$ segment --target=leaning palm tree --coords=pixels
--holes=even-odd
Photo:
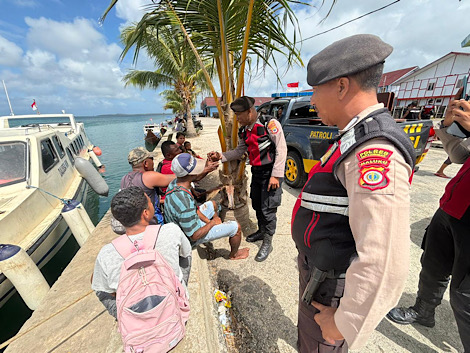
[[[153,71],[130,70],[123,79],[127,85],[134,85],[142,89],[147,88],[156,89],[162,86],[171,87],[180,100],[182,107],[181,113],[187,117],[187,136],[196,136],[196,131],[191,116],[191,108],[194,107],[197,91],[196,86],[208,87],[200,67],[181,31],[178,27],[167,25],[157,29],[155,28],[148,28],[145,32],[142,38],[141,49],[145,50],[149,58],[153,60],[157,70]],[[128,46],[135,34],[136,26],[129,26],[124,29],[121,34],[121,41]],[[204,70],[211,69],[210,63],[205,63]]]
[[[286,70],[296,62],[302,65],[300,50],[296,45],[299,34],[298,22],[290,4],[302,4],[296,0],[154,0],[148,5],[147,12],[137,25],[133,36],[127,44],[123,52],[124,56],[135,45],[135,55],[137,56],[148,28],[156,28],[170,24],[179,26],[199,63],[200,67],[203,71],[208,85],[215,99],[221,122],[219,137],[222,151],[235,147],[238,142],[238,123],[229,106],[234,99],[240,96],[245,82],[245,63],[251,62],[250,74],[263,72],[267,67],[272,68],[279,81],[276,57],[283,59]],[[235,211],[235,216],[245,230],[249,223],[247,203],[247,191],[245,169],[245,161],[225,163],[221,177],[228,190],[235,190],[231,204]],[[214,61],[221,93],[219,99],[209,73],[204,68],[204,58],[210,58]],[[112,0],[104,14],[102,20],[115,4],[119,0]],[[291,40],[286,33],[288,24],[292,35]],[[331,8],[337,1],[333,0]]]

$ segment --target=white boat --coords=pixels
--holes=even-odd
[[[65,200],[73,199],[85,203],[87,183],[84,178],[88,175],[81,170],[83,176],[76,170],[81,163],[85,163],[95,172],[95,168],[90,165],[89,158],[98,166],[99,161],[93,151],[94,147],[86,135],[83,123],[77,122],[72,114],[38,115],[7,116],[0,118],[0,244],[11,244],[21,247],[40,269],[54,256],[70,236],[71,232],[61,213]],[[15,291],[10,281],[0,271],[0,308]],[[17,127],[9,127],[10,119],[41,119],[41,124],[30,124]],[[58,120],[66,121],[58,124]]]

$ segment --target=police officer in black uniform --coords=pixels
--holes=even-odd
[[[264,261],[272,251],[272,238],[275,232],[277,219],[276,215],[277,209],[281,202],[282,187],[287,150],[285,139],[280,122],[271,116],[258,114],[254,105],[255,101],[252,97],[242,96],[234,101],[231,105],[231,109],[235,112],[238,121],[242,127],[239,130],[239,144],[235,149],[222,153],[210,152],[208,156],[213,161],[221,160],[224,162],[239,159],[248,151],[252,172],[251,191],[250,196],[252,200],[252,205],[256,212],[258,224],[258,231],[248,236],[246,240],[252,242],[264,240],[255,258],[259,262]]]

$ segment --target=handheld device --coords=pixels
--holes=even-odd
[[[454,121],[447,129],[447,133],[460,138],[466,138],[470,137],[470,131],[465,130],[458,122]],[[467,87],[468,76],[464,76],[463,81],[462,91],[459,98],[457,99],[466,99],[466,95]]]

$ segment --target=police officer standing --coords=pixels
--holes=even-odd
[[[233,101],[230,106],[235,113],[241,126],[239,133],[239,142],[236,148],[224,153],[210,152],[208,156],[213,161],[221,160],[224,162],[239,159],[248,151],[252,175],[250,196],[252,200],[252,205],[256,212],[258,224],[258,231],[248,236],[245,240],[252,242],[264,240],[255,258],[259,262],[264,261],[272,251],[272,238],[276,229],[276,211],[281,202],[282,184],[287,153],[287,148],[282,128],[279,122],[271,116],[258,114],[254,106],[255,100],[251,97],[243,96]]]
[[[323,123],[339,127],[339,133],[326,153],[310,172],[308,180],[294,207],[292,219],[292,234],[298,250],[299,285],[298,342],[299,352],[347,352],[349,347],[360,350],[383,317],[398,301],[408,273],[410,237],[409,216],[410,194],[410,179],[414,165],[415,156],[411,141],[396,124],[387,109],[377,101],[377,87],[382,75],[384,60],[394,49],[376,36],[363,34],[349,37],[333,43],[309,60],[307,72],[307,83],[314,87],[311,101]],[[310,305],[308,298],[303,296],[305,290],[313,289],[312,285],[319,284]]]

